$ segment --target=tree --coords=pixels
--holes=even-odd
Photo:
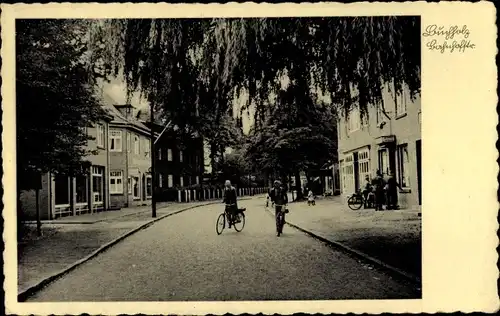
[[[353,106],[359,106],[362,114],[367,114],[367,105],[382,103],[382,86],[390,83],[395,93],[400,93],[405,85],[413,97],[420,92],[420,43],[419,39],[420,25],[420,17],[363,17],[232,19],[213,21],[216,41],[215,47],[224,48],[217,51],[225,55],[223,71],[221,75],[223,83],[236,91],[247,91],[249,95],[249,103],[257,106],[256,116],[266,111],[264,104],[271,95],[282,89],[280,79],[286,76],[290,82],[314,94],[325,93],[330,97],[339,114],[348,113]],[[353,90],[357,90],[358,95],[354,96]]]
[[[222,117],[231,111],[235,97],[243,93],[249,94],[247,106],[253,104],[256,108],[255,117],[257,122],[266,115],[268,100],[282,89],[282,80],[285,76],[290,82],[303,90],[303,97],[321,94],[328,95],[338,114],[348,113],[353,106],[359,106],[362,114],[367,114],[367,105],[382,103],[382,85],[390,84],[396,93],[401,92],[404,86],[408,87],[413,97],[420,92],[420,43],[419,38],[420,18],[411,16],[395,17],[354,17],[223,19],[110,20],[100,25],[94,42],[107,46],[109,51],[106,65],[111,65],[115,74],[123,72],[130,92],[140,89],[149,101],[179,122],[203,129],[205,117],[196,118],[195,112],[212,113],[211,120],[217,125]]]
[[[95,71],[88,64],[86,39],[87,27],[86,22],[73,20],[16,20],[16,91],[18,194],[23,190],[35,189],[42,173],[53,172],[71,175],[81,172],[87,166],[84,157],[92,153],[84,147],[91,138],[86,132],[86,128],[93,122],[101,118],[104,113],[92,91],[93,82],[88,71]]]
[[[290,152],[307,146],[298,144],[291,137],[312,134],[312,127],[294,117],[301,125],[294,127],[279,127],[266,121],[272,110],[279,94],[289,89],[288,95],[293,95],[293,102],[287,102],[289,112],[307,112],[320,96],[327,95],[331,112],[335,115],[346,115],[355,107],[359,107],[362,116],[368,115],[367,106],[380,104],[385,114],[382,95],[383,87],[389,84],[396,94],[408,87],[412,99],[420,92],[420,18],[415,16],[380,17],[249,18],[221,19],[110,20],[101,27],[95,42],[108,45],[109,51],[106,67],[111,64],[115,74],[123,72],[130,92],[140,89],[157,108],[178,122],[198,130],[211,141],[212,157],[219,155],[222,139],[218,131],[214,131],[232,110],[235,99],[246,93],[247,102],[242,109],[255,106],[255,137],[253,146],[276,147],[277,153],[255,152],[255,159],[265,168],[276,167],[280,170],[289,170],[292,163],[303,169],[303,161],[288,158],[277,152]],[[308,141],[320,142],[312,138]]]
[[[286,181],[289,175],[294,175],[298,191],[298,199],[302,198],[300,179],[300,172],[313,168],[318,168],[328,161],[336,159],[337,149],[336,117],[329,107],[320,103],[307,103],[307,99],[300,98],[301,94],[298,87],[291,85],[288,89],[280,92],[278,98],[278,103],[273,109],[263,127],[251,129],[249,145],[246,149],[247,161],[253,164],[253,168],[264,170],[271,174],[277,172],[274,176]]]

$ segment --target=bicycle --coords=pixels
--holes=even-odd
[[[216,224],[216,231],[219,236],[222,233],[226,225],[226,221],[231,225],[232,225],[237,232],[241,232],[245,225],[245,214],[246,208],[237,209],[237,213],[231,214],[228,209],[236,204],[226,204],[226,210],[218,216]]]
[[[355,210],[360,210],[362,206],[366,204],[368,208],[372,207],[375,203],[374,199],[375,195],[371,192],[368,193],[368,197],[369,198],[365,199],[364,194],[360,191],[357,192],[349,196],[348,199],[347,203],[350,209]]]
[[[275,209],[277,235],[278,237],[283,233],[283,229],[285,222],[285,214],[289,213],[289,210],[285,207],[283,210],[283,205],[275,205],[277,206],[281,206],[281,210],[279,211]]]

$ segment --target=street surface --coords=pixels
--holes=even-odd
[[[28,302],[55,301],[189,301],[218,300],[300,300],[417,298],[418,294],[411,286],[393,278],[387,274],[335,250],[295,229],[285,226],[283,236],[276,238],[274,220],[264,208],[265,199],[255,199],[240,202],[240,206],[247,208],[246,226],[241,233],[226,229],[219,237],[215,231],[215,224],[218,214],[223,210],[223,205],[211,205],[190,210],[167,218],[133,235],[51,284],[28,300]],[[289,209],[293,213],[293,203]]]

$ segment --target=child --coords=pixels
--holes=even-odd
[[[315,205],[315,201],[314,196],[312,190],[309,190],[308,195],[308,205]]]

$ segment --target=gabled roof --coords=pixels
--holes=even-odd
[[[110,123],[111,124],[121,125],[135,130],[147,135],[150,133],[150,129],[144,124],[135,118],[133,115],[129,118],[125,117],[117,108],[135,108],[129,104],[116,104],[115,100],[107,93],[103,91],[102,96],[102,105],[104,109],[107,113],[113,117]]]

